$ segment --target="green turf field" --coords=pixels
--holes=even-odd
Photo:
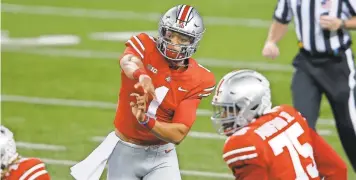
[[[51,176],[56,180],[73,179],[69,175],[70,164],[83,159],[99,144],[91,139],[95,136],[106,136],[113,128],[114,106],[120,86],[120,71],[117,61],[118,54],[124,50],[123,41],[110,41],[93,39],[91,35],[97,32],[156,31],[158,22],[157,15],[178,3],[189,3],[197,8],[205,18],[207,30],[195,57],[204,65],[215,73],[217,81],[229,71],[238,68],[255,68],[265,74],[271,81],[273,102],[275,105],[283,103],[291,104],[290,85],[292,70],[290,63],[297,50],[295,33],[291,30],[285,39],[279,44],[281,55],[277,60],[271,61],[262,58],[261,52],[267,33],[268,22],[274,9],[274,1],[194,0],[176,1],[172,0],[128,1],[100,0],[51,0],[2,0],[2,32],[7,31],[9,39],[63,34],[74,35],[81,40],[77,44],[60,46],[38,45],[23,45],[24,41],[2,45],[2,84],[1,93],[6,101],[2,103],[2,123],[13,130],[17,141],[55,145],[65,147],[65,150],[42,150],[19,148],[19,152],[25,156],[33,156],[46,159]],[[221,179],[230,173],[221,158],[221,150],[224,140],[188,137],[178,147],[180,165],[186,180],[205,179]],[[321,118],[330,120],[319,121],[318,128],[327,140],[343,158],[347,161],[334,127],[330,122],[332,116],[328,103],[324,100],[321,107]],[[193,127],[193,131],[215,133],[209,117],[202,112]],[[200,109],[210,109],[210,97],[201,104]],[[356,175],[351,172],[351,166],[349,166],[349,179],[356,179]],[[122,11],[132,11],[131,16]],[[352,37],[356,39],[355,32]]]

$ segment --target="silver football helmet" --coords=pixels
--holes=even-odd
[[[159,25],[159,32],[157,40],[157,47],[161,54],[165,57],[170,60],[176,61],[180,61],[188,58],[192,56],[196,52],[199,42],[202,38],[205,29],[202,18],[196,9],[188,5],[178,5],[168,10],[161,18]],[[179,33],[188,36],[190,40],[189,45],[175,44],[171,43],[166,37],[167,32],[171,31],[177,32]],[[179,52],[172,49],[166,48],[169,44],[173,46],[179,47],[180,51]]]
[[[1,125],[0,128],[0,142],[1,160],[1,171],[9,166],[18,156],[17,150],[16,149],[16,145],[13,137],[13,133],[7,128],[6,127]]]
[[[230,136],[240,128],[245,126],[252,122],[256,118],[262,115],[271,109],[271,100],[270,85],[268,80],[264,76],[257,72],[252,70],[239,70],[228,73],[221,79],[212,101],[213,111],[214,109],[211,119],[219,134],[223,134]]]

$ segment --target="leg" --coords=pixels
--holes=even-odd
[[[348,50],[340,63],[332,64],[329,68],[325,70],[325,84],[326,94],[329,101],[331,105],[340,139],[344,149],[355,171],[356,171],[356,148],[355,144],[356,140],[356,123],[355,90],[355,67],[353,58],[351,50]],[[328,85],[328,82],[333,83]]]
[[[301,112],[302,115],[307,119],[309,126],[315,129],[317,119],[318,119],[320,109],[321,97],[321,91],[312,77],[306,72],[307,66],[303,65],[307,59],[304,58],[303,55],[300,54],[296,56],[294,62],[296,71],[294,73],[291,86],[293,99],[293,104],[296,109]]]
[[[165,152],[158,152],[157,155],[155,165],[156,165],[148,174],[144,176],[143,180],[167,180],[165,179],[174,180],[181,180],[180,172],[178,162],[177,154],[175,149],[167,153]]]
[[[138,162],[139,158],[140,160],[139,154],[135,153],[135,149],[130,147],[126,146],[120,142],[116,144],[116,146],[108,161],[108,166],[107,179],[110,180],[116,180],[120,179],[131,180],[140,180],[140,178],[136,175],[137,167],[136,169],[136,164],[141,162]]]

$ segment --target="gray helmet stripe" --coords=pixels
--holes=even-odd
[[[182,6],[179,11],[177,19],[177,24],[179,22],[183,13],[186,6],[187,5],[182,5]]]

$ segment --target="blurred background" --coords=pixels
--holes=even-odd
[[[286,38],[279,45],[282,55],[275,60],[267,60],[262,57],[261,51],[265,41],[276,0],[263,1],[235,0],[148,0],[125,1],[116,0],[3,0],[1,8],[2,12],[1,32],[2,54],[1,123],[10,128],[15,134],[19,151],[24,156],[39,157],[45,161],[53,180],[73,179],[69,174],[70,166],[86,157],[113,128],[113,121],[118,93],[120,86],[120,69],[117,61],[118,57],[125,47],[124,43],[130,36],[139,32],[146,32],[156,36],[160,14],[177,4],[186,3],[195,6],[204,18],[207,29],[195,57],[199,62],[214,72],[217,80],[231,70],[245,68],[257,69],[271,79],[273,104],[291,104],[290,82],[293,71],[291,62],[298,49],[293,24]],[[184,180],[215,179],[231,179],[231,174],[222,159],[223,138],[217,136],[210,121],[210,97],[201,104],[196,121],[189,136],[177,147],[182,172]],[[318,130],[342,157],[347,161],[337,135],[328,102],[324,98],[321,108],[321,118],[318,122]],[[351,172],[349,163],[349,179],[356,179],[356,175]],[[356,41],[356,32],[352,38]],[[353,44],[354,53],[356,48]]]

